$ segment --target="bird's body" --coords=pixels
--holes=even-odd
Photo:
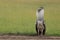
[[[36,18],[37,16],[36,21],[36,30],[38,35],[41,35],[39,34],[44,35],[45,33],[45,28],[44,17],[44,9],[45,8],[41,7],[37,9],[36,14]]]

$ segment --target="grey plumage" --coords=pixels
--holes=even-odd
[[[36,12],[36,18],[37,16],[36,21],[36,31],[38,35],[44,35],[45,33],[45,28],[44,17],[44,9],[45,8],[41,7],[37,9]]]

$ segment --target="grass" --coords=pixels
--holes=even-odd
[[[56,36],[60,35],[60,17],[59,19],[60,15],[60,0],[45,0],[47,1],[43,0],[0,0],[0,33],[18,33],[16,32],[23,34],[36,34],[35,27],[36,13],[36,9],[39,7],[44,6],[45,10],[45,16],[46,30],[46,35],[56,35]]]

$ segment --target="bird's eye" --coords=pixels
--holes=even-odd
[[[37,11],[40,12],[42,10],[40,9]]]

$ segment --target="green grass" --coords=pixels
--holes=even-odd
[[[43,0],[0,0],[0,33],[17,33],[18,32],[22,34],[36,34],[35,27],[36,13],[36,9],[39,7],[44,6],[45,10],[45,16],[46,30],[46,35],[54,35],[59,36],[60,34],[60,17],[59,19],[60,15],[60,0],[45,0],[47,1]]]

